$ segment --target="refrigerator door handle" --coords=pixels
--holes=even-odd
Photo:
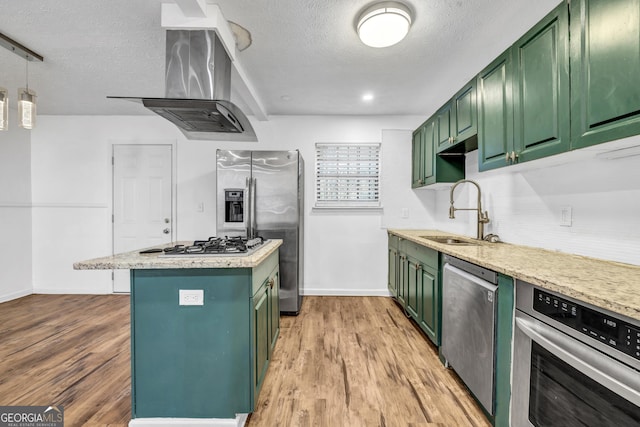
[[[244,216],[247,239],[251,235],[252,217],[252,200],[251,195],[252,191],[251,184],[251,178],[247,177],[245,181],[245,186],[246,202],[244,207],[246,216],[245,214]]]
[[[257,178],[250,178],[250,182],[252,183],[251,187],[250,196],[250,206],[251,214],[250,212],[251,233],[247,238],[253,238],[257,237],[257,229],[256,206],[256,198]]]

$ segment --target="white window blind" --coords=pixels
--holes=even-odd
[[[340,144],[316,143],[316,207],[380,207],[380,143]]]

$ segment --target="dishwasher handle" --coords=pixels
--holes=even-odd
[[[640,376],[637,371],[568,336],[545,324],[516,311],[515,322],[517,327],[532,340],[566,363],[613,392],[635,404],[640,406]]]

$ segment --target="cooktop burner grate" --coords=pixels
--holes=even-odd
[[[177,245],[170,247],[164,248],[161,257],[216,256],[239,256],[248,255],[254,252],[258,247],[264,243],[264,240],[260,237],[248,240],[241,237],[210,237],[206,240],[195,240],[192,245]]]

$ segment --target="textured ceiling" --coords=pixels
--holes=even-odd
[[[226,18],[241,25],[251,32],[253,44],[237,55],[268,114],[406,114],[429,115],[460,87],[560,2],[552,0],[402,0],[414,10],[414,23],[407,38],[397,45],[384,49],[374,49],[360,43],[353,27],[356,16],[371,0],[216,0]],[[0,4],[0,31],[44,56],[44,62],[29,63],[29,86],[38,92],[38,113],[60,115],[151,114],[134,103],[105,99],[107,95],[134,96],[164,96],[164,31],[160,26],[160,5],[172,0],[22,0],[16,1],[2,0]],[[0,47],[0,86],[9,89],[12,100],[25,82],[25,60]],[[360,99],[365,92],[372,92],[376,98],[367,104]]]

